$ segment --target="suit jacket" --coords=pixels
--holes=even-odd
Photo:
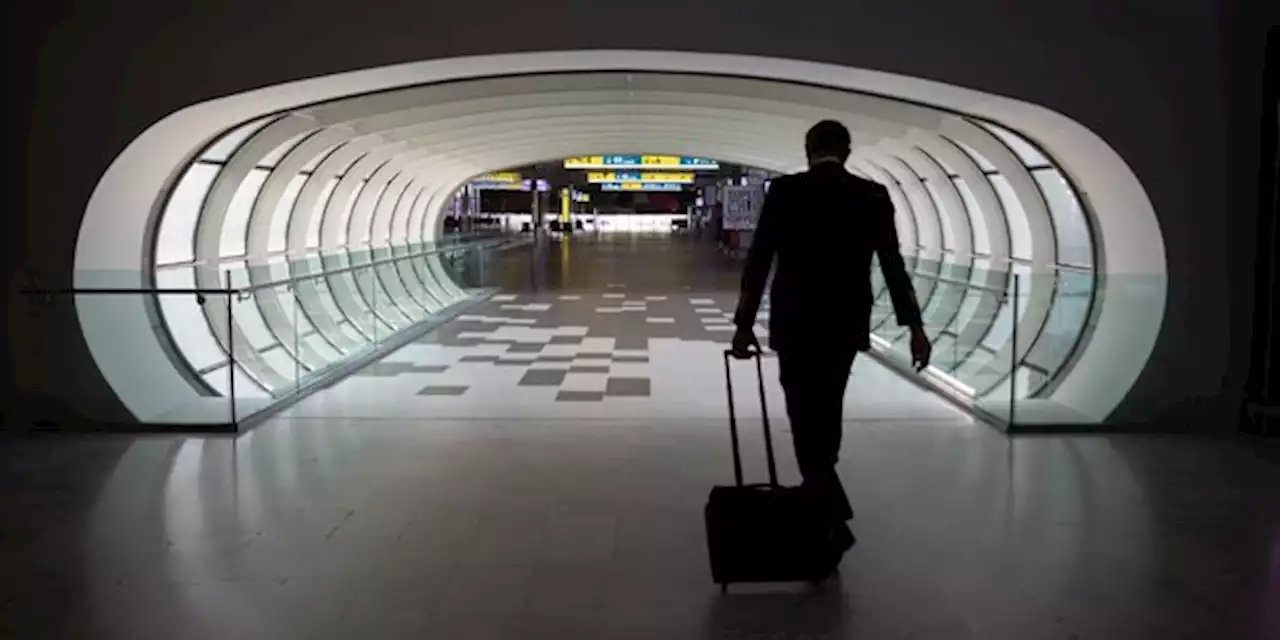
[[[899,326],[921,325],[920,310],[900,251],[893,210],[886,187],[850,174],[838,163],[827,161],[801,173],[774,179],[767,194],[747,257],[735,319],[737,327],[753,327],[771,269],[776,264],[770,295],[769,343],[777,351],[852,349],[868,351],[872,305],[871,256],[877,254]]]

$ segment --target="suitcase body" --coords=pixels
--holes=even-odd
[[[801,488],[780,486],[777,481],[759,351],[754,354],[758,375],[770,482],[758,484],[743,484],[731,379],[728,374],[731,351],[725,351],[726,384],[729,395],[730,425],[735,473],[735,485],[713,487],[705,511],[706,532],[713,580],[725,590],[730,583],[741,582],[807,581],[821,579],[829,568],[814,503]]]

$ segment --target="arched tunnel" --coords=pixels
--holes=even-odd
[[[638,152],[696,156],[784,173],[804,168],[803,132],[820,118],[838,118],[854,133],[850,171],[888,187],[901,239],[939,358],[925,375],[936,390],[997,417],[1014,405],[1022,422],[1097,424],[1109,418],[1146,366],[1165,313],[1165,248],[1148,193],[1124,160],[1100,137],[1064,115],[1022,101],[926,80],[841,66],[759,57],[667,52],[597,51],[536,53],[439,60],[372,69],[266,87],[189,106],[152,125],[114,160],[89,201],[76,250],[77,287],[118,286],[121,270],[141,274],[133,285],[176,291],[240,290],[232,296],[79,297],[77,315],[95,361],[121,402],[142,422],[173,420],[194,405],[225,407],[228,394],[264,405],[295,391],[304,375],[321,373],[366,352],[381,338],[408,331],[471,295],[443,262],[442,214],[456,192],[472,178],[492,171],[577,156]],[[890,354],[905,338],[883,309],[875,317],[877,350]]]
[[[11,4],[6,30],[6,247],[10,391],[0,413],[0,637],[427,638],[974,637],[1280,638],[1280,517],[1274,452],[1240,435],[1241,423],[1261,415],[1274,312],[1265,305],[1273,241],[1274,165],[1277,3],[916,1],[448,2],[54,0]],[[780,175],[811,170],[805,133],[823,118],[841,121],[853,137],[846,171],[883,186],[934,356],[928,369],[912,370],[908,331],[873,261],[870,352],[792,384],[777,350],[755,362],[731,362],[723,347],[748,324],[735,317],[749,228],[712,239],[703,223],[725,220],[726,194],[779,195]],[[750,493],[803,498],[815,484],[846,493],[848,510],[813,532],[798,511],[735,528],[752,563],[822,550],[821,584],[726,585],[712,500],[765,478]],[[812,309],[832,311],[808,337],[818,346],[848,310],[846,286],[865,274],[832,272],[805,292]],[[838,211],[797,212],[820,267],[842,263],[850,225],[826,224]],[[610,189],[623,171],[693,174],[673,189]],[[764,296],[754,331],[765,342],[781,303]],[[823,421],[820,448],[801,423]],[[846,389],[837,426],[835,384]]]

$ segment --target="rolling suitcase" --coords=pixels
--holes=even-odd
[[[725,592],[729,583],[751,582],[818,581],[829,572],[829,559],[825,554],[813,500],[799,488],[785,487],[778,483],[769,423],[760,351],[753,354],[758,375],[769,479],[768,483],[744,484],[730,370],[731,350],[726,350],[724,356],[735,479],[735,485],[714,487],[704,510],[712,578]]]

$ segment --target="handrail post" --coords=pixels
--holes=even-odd
[[[1014,273],[1013,287],[1012,328],[1012,343],[1009,394],[1009,429],[1014,428],[1015,422],[1016,387],[1017,381],[1018,339],[1018,326],[1020,322],[1018,311],[1020,296],[1020,274]]]

